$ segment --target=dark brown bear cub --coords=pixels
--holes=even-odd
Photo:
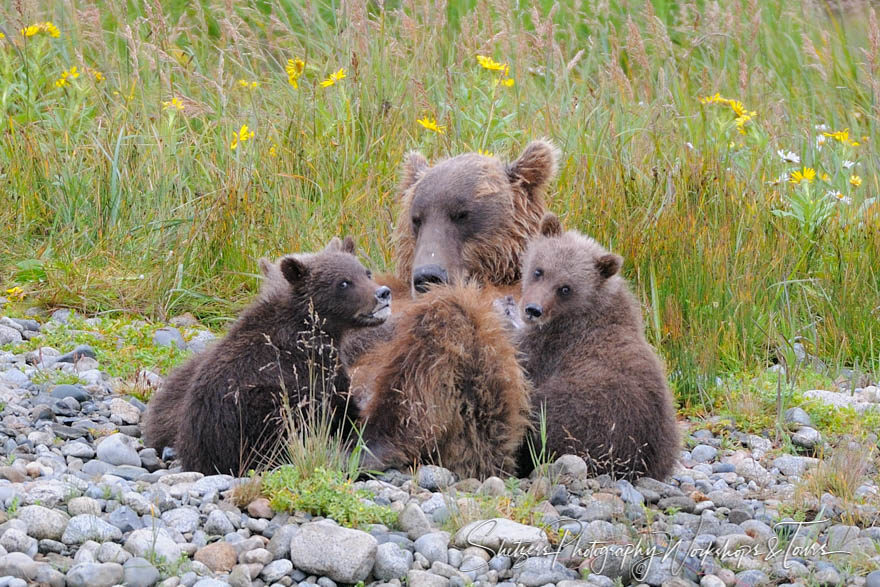
[[[346,237],[344,244],[335,238],[321,253],[288,255],[272,266],[261,260],[266,280],[260,298],[243,312],[224,339],[200,356],[189,381],[181,411],[181,423],[175,444],[183,468],[209,474],[220,472],[238,474],[253,466],[276,446],[282,433],[281,408],[286,396],[290,406],[299,407],[312,399],[327,400],[337,429],[344,429],[355,415],[353,403],[347,401],[349,380],[338,364],[335,353],[340,336],[351,329],[381,324],[390,312],[390,289],[375,284],[370,274],[355,258],[353,241]]]
[[[525,255],[520,306],[525,326],[517,332],[528,375],[535,387],[532,397],[533,415],[545,411],[548,454],[577,454],[585,458],[595,473],[628,479],[646,476],[662,479],[669,475],[681,445],[672,399],[661,363],[645,339],[641,311],[625,280],[619,274],[622,258],[603,249],[596,241],[575,231],[564,232],[556,216],[548,213],[541,222],[541,234],[531,242]]]

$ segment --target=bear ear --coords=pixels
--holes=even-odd
[[[508,174],[512,182],[521,181],[532,191],[543,188],[556,175],[559,151],[553,144],[546,140],[537,140],[529,143],[518,159],[508,165]]]
[[[402,175],[400,183],[400,191],[403,192],[407,190],[415,184],[430,167],[425,157],[419,152],[413,151],[406,154],[402,167]]]
[[[342,241],[337,237],[333,237],[330,241],[325,247],[324,251],[329,253],[334,252],[340,252],[343,247]]]
[[[553,238],[562,236],[563,232],[563,228],[558,218],[555,214],[548,212],[542,218],[539,231],[542,236]]]
[[[355,253],[355,244],[351,236],[347,236],[342,240],[341,251],[352,255],[356,254]]]
[[[603,278],[609,278],[618,273],[622,265],[623,259],[621,256],[611,253],[606,253],[598,258],[596,261],[596,266],[599,273]]]
[[[265,258],[260,258],[258,262],[261,272],[264,278],[268,278],[273,275],[275,266],[271,261]]]
[[[280,262],[280,269],[285,278],[289,283],[294,284],[300,283],[308,273],[308,268],[302,261],[294,256],[287,256]]]

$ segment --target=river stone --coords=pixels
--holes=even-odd
[[[26,523],[29,535],[39,540],[45,539],[60,540],[68,523],[68,517],[61,512],[38,505],[24,506],[18,511],[18,519]]]
[[[122,533],[119,528],[110,524],[98,517],[90,514],[81,514],[70,519],[64,532],[61,539],[62,542],[69,545],[76,544],[81,544],[89,540],[93,540],[97,542],[117,541],[122,539]]]
[[[290,559],[297,568],[307,572],[326,576],[339,583],[355,583],[365,580],[374,566],[378,544],[375,538],[366,532],[335,526],[328,523],[308,523],[303,525],[291,541],[290,551]]]
[[[160,575],[159,571],[146,559],[139,557],[133,557],[126,561],[123,566],[124,570],[124,584],[128,587],[150,587],[158,582]]]
[[[67,572],[66,579],[68,587],[111,587],[122,582],[124,578],[124,571],[122,565],[115,563],[106,563],[84,562],[76,565]]]
[[[409,551],[402,548],[397,544],[392,542],[386,542],[378,546],[376,556],[376,561],[373,570],[373,574],[375,578],[381,581],[389,581],[393,579],[399,579],[405,576],[412,565],[413,561],[413,554]]]
[[[574,580],[579,576],[576,572],[565,567],[554,557],[531,557],[513,567],[513,579],[516,583],[531,587],[539,587],[551,583],[557,583],[566,580]]]
[[[450,582],[447,578],[424,571],[413,569],[408,572],[406,576],[406,583],[407,587],[449,587]]]
[[[181,555],[181,548],[171,537],[167,530],[163,528],[144,528],[142,529],[134,530],[125,542],[124,547],[135,556],[151,560],[152,553],[163,558],[167,562],[177,561]]]
[[[139,467],[141,462],[137,452],[137,442],[132,437],[119,433],[115,433],[105,438],[97,447],[96,453],[99,460],[114,465],[128,465]]]
[[[547,541],[547,535],[542,529],[517,523],[504,518],[497,518],[493,519],[474,521],[459,530],[452,541],[456,547],[465,548],[472,546],[480,546],[497,552],[502,544],[511,545],[519,545],[526,547],[537,542]]]

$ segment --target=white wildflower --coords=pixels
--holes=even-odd
[[[799,156],[793,152],[789,151],[787,152],[783,149],[781,149],[776,152],[784,162],[799,164],[801,160]]]

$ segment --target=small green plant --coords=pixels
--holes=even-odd
[[[284,465],[263,475],[262,491],[269,498],[271,506],[275,510],[288,512],[301,511],[331,518],[346,526],[357,527],[374,523],[393,525],[396,519],[396,513],[389,508],[369,503],[370,493],[364,490],[356,490],[344,472],[317,468],[309,475],[303,475],[301,470],[293,465]]]
[[[20,498],[16,494],[11,501],[7,509],[7,513],[10,518],[13,518],[17,516],[20,504]]]
[[[534,469],[543,470],[547,470],[549,464],[553,462],[555,454],[549,452],[547,448],[547,440],[548,434],[547,430],[546,407],[543,403],[540,408],[537,445],[532,434],[527,437],[527,444],[531,462]]]

